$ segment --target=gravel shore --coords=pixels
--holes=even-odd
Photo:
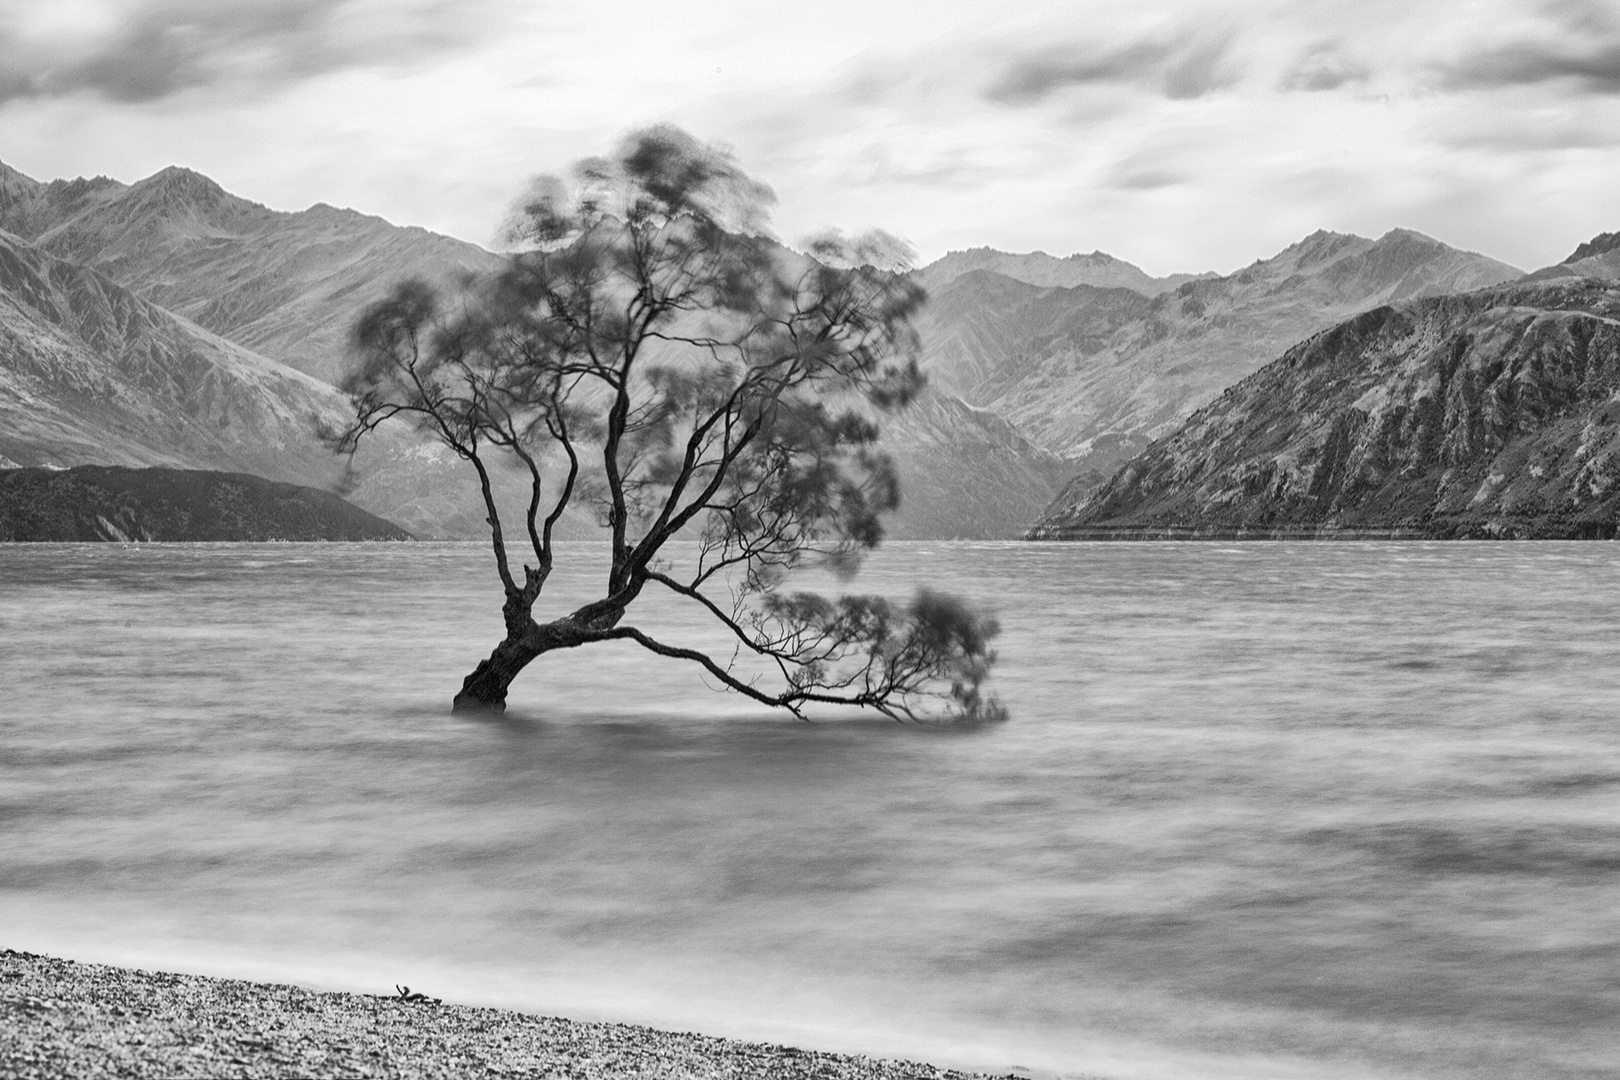
[[[495,1009],[442,1004],[431,998],[318,992],[290,986],[86,964],[0,949],[0,1080],[205,1077],[212,1078],[353,1078],[524,1077],[593,1080],[600,1078],[834,1080],[845,1078],[975,1080],[973,1075],[916,1063],[816,1052],[617,1024],[580,1022]]]

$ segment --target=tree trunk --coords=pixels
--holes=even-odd
[[[504,712],[508,688],[517,675],[546,649],[537,647],[530,634],[518,638],[508,637],[464,680],[463,686],[453,699],[452,714],[488,713],[499,714]]]
[[[623,617],[623,603],[589,605],[572,615],[543,624],[536,623],[528,616],[535,598],[518,596],[509,600],[504,612],[508,629],[506,638],[466,678],[452,705],[452,714],[475,713],[504,714],[508,687],[521,671],[536,658],[549,651],[576,647],[596,639],[594,632],[613,627]]]

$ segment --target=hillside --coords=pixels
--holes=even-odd
[[[86,464],[174,467],[248,473],[317,488],[345,487],[352,502],[424,536],[478,536],[484,515],[480,500],[453,456],[397,427],[379,432],[351,462],[332,453],[319,437],[323,429],[341,428],[352,414],[347,398],[330,385],[238,346],[131,292],[93,270],[50,255],[14,236],[0,231],[0,466],[68,466]]]
[[[1190,281],[1152,298],[1088,287],[1046,290],[1001,276],[967,273],[936,291],[925,325],[929,369],[942,384],[954,387],[972,404],[998,412],[1034,442],[1073,461],[1075,473],[1112,471],[1222,392],[1297,342],[1362,310],[1406,299],[1465,291],[1516,279],[1522,271],[1476,253],[1462,252],[1414,232],[1396,229],[1378,240],[1321,231],[1231,276]]]
[[[0,541],[43,542],[102,541],[308,541],[409,540],[411,535],[389,522],[365,512],[329,492],[240,474],[173,469],[79,466],[68,470],[0,469]]]
[[[339,383],[346,361],[346,339],[357,312],[401,279],[416,276],[448,284],[468,273],[498,266],[499,258],[481,248],[418,228],[397,227],[379,218],[320,204],[298,213],[279,212],[230,194],[212,180],[189,170],[171,167],[129,186],[104,178],[39,183],[0,164],[0,226],[63,259],[95,269],[139,295],[243,347],[331,383]]]
[[[151,465],[201,462],[253,472],[295,475],[317,481],[338,475],[337,463],[313,439],[316,424],[341,420],[341,397],[319,381],[258,356],[147,301],[95,271],[52,256],[8,234],[0,232],[0,454],[18,464],[70,464],[82,460]]]
[[[1599,278],[1559,276],[1454,296],[1411,300],[1374,309],[1301,343],[1194,415],[1179,431],[1152,446],[1095,493],[1049,518],[1029,534],[1036,538],[1402,534],[1435,537],[1613,537],[1620,504],[1620,283]]]
[[[885,525],[886,536],[896,539],[1015,539],[1037,520],[1069,477],[1070,464],[1026,440],[1016,429],[990,411],[972,407],[953,395],[928,389],[904,412],[884,419],[882,446],[894,456],[901,484],[902,503]]]
[[[934,385],[980,404],[993,401],[1018,384],[1035,358],[1063,342],[1083,352],[1098,352],[1122,328],[1144,317],[1154,307],[1150,298],[1128,288],[1036,286],[993,271],[980,269],[967,272],[931,292],[918,324],[926,354],[925,366]]]
[[[1525,277],[1526,281],[1576,277],[1591,277],[1608,280],[1620,280],[1620,233],[1603,233],[1589,241],[1581,243],[1570,256],[1558,264],[1535,271]]]

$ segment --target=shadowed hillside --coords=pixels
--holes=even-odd
[[[30,469],[0,470],[0,541],[47,542],[100,541],[310,541],[409,540],[411,535],[393,524],[357,508],[330,492],[239,474],[186,470],[80,466],[68,470]]]

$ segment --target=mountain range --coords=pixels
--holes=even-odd
[[[484,512],[462,462],[401,427],[380,432],[352,462],[333,456],[319,437],[352,415],[337,387],[348,360],[346,338],[360,310],[403,277],[421,277],[447,286],[500,265],[500,256],[467,243],[321,203],[297,214],[273,210],[230,194],[200,174],[174,167],[132,184],[99,178],[41,183],[0,164],[0,466],[118,464],[250,472],[275,480],[346,491],[356,504],[424,537],[481,537]],[[1041,252],[957,251],[913,272],[932,296],[919,321],[930,388],[914,407],[886,424],[885,443],[898,460],[904,497],[889,534],[899,538],[1011,537],[1044,516],[1068,523],[1115,472],[1298,343],[1361,313],[1504,285],[1586,279],[1620,268],[1620,235],[1597,236],[1562,264],[1527,275],[1504,263],[1398,228],[1377,239],[1320,231],[1233,274],[1180,274],[1157,278],[1102,251],[1059,258]],[[564,520],[565,535],[591,534],[588,512]]]
[[[353,415],[337,387],[348,362],[346,339],[360,311],[402,278],[418,277],[447,286],[501,264],[500,256],[460,241],[322,204],[298,213],[278,212],[230,194],[195,171],[171,167],[131,185],[99,177],[42,183],[0,164],[0,455],[0,466],[118,464],[251,472],[271,479],[325,488],[341,484],[352,502],[423,537],[482,537],[484,508],[462,462],[399,426],[379,432],[351,462],[333,456],[319,437]],[[888,530],[896,537],[1015,536],[1061,486],[1068,470],[1057,456],[1031,443],[1001,417],[932,391],[918,407],[888,424],[888,441],[909,492]],[[560,536],[595,536],[590,510],[578,509],[559,522]],[[521,498],[516,478],[496,476],[505,498]]]
[[[928,369],[936,384],[1004,417],[1032,441],[1074,463],[1073,475],[1100,480],[1233,384],[1277,357],[1287,347],[1360,311],[1392,301],[1464,291],[1517,279],[1523,271],[1488,257],[1455,249],[1413,231],[1396,229],[1377,239],[1320,231],[1231,275],[1190,279],[1152,296],[1126,287],[1043,286],[989,270],[970,270],[937,287],[920,326],[928,349]]]
[[[1614,538],[1620,510],[1620,235],[1608,234],[1580,247],[1569,259],[1504,286],[1380,305],[1307,339],[1228,391],[1123,468],[1096,492],[1073,497],[1031,531],[1038,538],[1223,536],[1411,535],[1429,537]]]
[[[1211,271],[1200,274],[1178,273],[1155,279],[1137,266],[1099,250],[1086,254],[1077,253],[1061,258],[1039,251],[1027,253],[1007,253],[986,246],[951,252],[917,271],[915,277],[926,289],[935,290],[968,273],[983,270],[1037,286],[1070,288],[1083,285],[1104,288],[1124,288],[1151,297],[1173,289],[1187,281],[1220,276]]]
[[[173,166],[130,186],[102,177],[42,184],[0,165],[0,226],[62,260],[93,268],[147,300],[249,350],[332,384],[342,381],[348,332],[358,310],[385,295],[401,278],[420,277],[440,285],[453,285],[462,275],[498,268],[501,258],[484,249],[419,228],[397,227],[379,218],[320,204],[298,213],[278,212],[228,193],[208,177]]]

